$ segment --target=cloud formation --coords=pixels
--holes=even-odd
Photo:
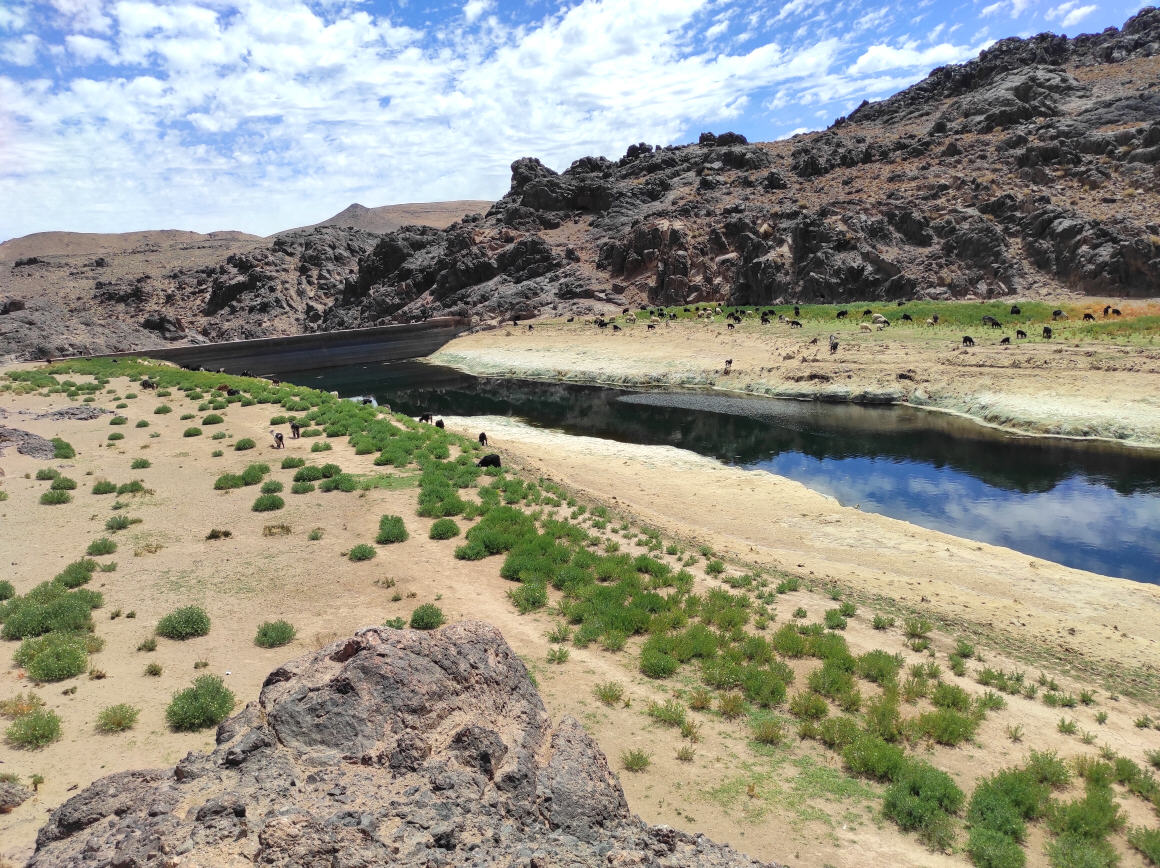
[[[646,4],[631,0],[461,0],[426,6],[371,0],[50,0],[10,0],[0,7],[0,199],[22,205],[0,211],[0,239],[44,230],[117,231],[146,228],[241,229],[262,233],[316,221],[357,200],[369,205],[455,198],[494,198],[506,191],[511,160],[533,154],[559,169],[588,153],[618,156],[630,142],[675,143],[694,139],[700,129],[738,128],[752,139],[772,139],[802,128],[819,128],[867,98],[880,98],[920,78],[933,66],[967,59],[992,38],[976,11],[937,0],[915,19],[903,7],[796,0],[765,10],[734,0],[674,0]],[[1096,8],[1068,1],[1047,12],[1066,27]],[[978,37],[969,42],[952,36],[963,23]]]

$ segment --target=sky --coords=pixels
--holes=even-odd
[[[180,0],[0,0],[0,240],[42,231],[116,232],[149,229],[240,230],[263,235],[325,219],[355,201],[369,207],[406,202],[498,198],[509,189],[511,161],[533,155],[558,171],[585,154],[618,158],[631,143],[674,144],[695,141],[700,131],[736,130],[756,142],[824,128],[866,99],[881,99],[924,77],[931,68],[968,59],[997,39],[1049,31],[1074,35],[1120,25],[1140,7],[1115,0],[904,0],[580,0]]]

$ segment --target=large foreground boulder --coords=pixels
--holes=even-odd
[[[603,754],[575,719],[565,718],[555,730],[522,663],[493,626],[466,621],[432,633],[371,627],[271,672],[257,701],[219,727],[215,751],[189,755],[173,769],[125,772],[102,778],[55,810],[40,832],[30,866],[296,866],[692,866],[761,866],[728,847],[665,827],[649,826],[632,814]]]

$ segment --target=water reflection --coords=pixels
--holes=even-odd
[[[849,505],[1096,572],[1151,582],[1160,578],[1160,456],[1143,450],[1006,435],[951,416],[907,408],[735,398],[699,393],[637,393],[591,386],[475,378],[452,370],[413,362],[300,372],[288,378],[346,395],[369,394],[407,414],[506,415],[570,433],[636,443],[674,445],[739,466],[763,469],[796,480]]]

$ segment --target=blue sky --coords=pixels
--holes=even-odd
[[[485,0],[378,2],[263,0],[0,0],[0,240],[46,230],[108,232],[166,228],[237,229],[262,234],[323,219],[356,200],[367,206],[461,198],[495,199],[507,190],[511,160],[533,154],[558,170],[587,153],[617,157],[634,141],[664,144],[693,141],[701,130],[737,130],[758,141],[825,127],[864,99],[882,98],[921,78],[933,67],[967,59],[997,38],[1051,31],[1073,35],[1119,25],[1139,7],[1110,0],[915,0],[881,3],[874,0],[646,0]]]

